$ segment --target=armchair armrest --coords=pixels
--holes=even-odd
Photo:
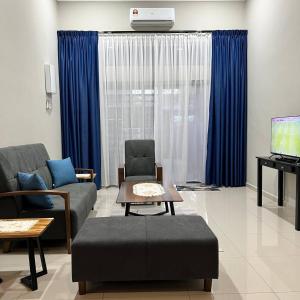
[[[118,183],[120,189],[122,182],[126,181],[125,180],[125,165],[123,164],[119,166],[118,171]]]
[[[162,185],[163,181],[163,168],[161,164],[159,163],[155,163],[156,171],[156,177],[157,181],[161,183]]]
[[[65,214],[66,232],[67,246],[68,254],[72,253],[71,252],[71,224],[70,203],[70,196],[69,192],[62,191],[56,190],[22,190],[24,191],[20,191],[4,192],[0,193],[0,198],[7,197],[13,197],[31,195],[56,195],[60,196],[64,199],[65,209]]]
[[[90,180],[88,181],[93,182],[95,177],[96,177],[96,174],[95,174],[93,169],[83,168],[75,168],[76,176],[79,180],[85,179],[83,180]]]

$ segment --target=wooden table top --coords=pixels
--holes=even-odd
[[[29,230],[25,231],[4,232],[2,230],[0,233],[0,239],[16,239],[31,238],[35,238],[41,236],[48,226],[53,222],[54,218],[27,218],[21,219],[0,219],[2,221],[32,221],[37,220],[38,222],[32,226]]]
[[[137,203],[158,202],[182,202],[183,200],[180,195],[177,191],[174,186],[170,185],[169,187],[164,187],[165,191],[166,192],[162,195],[158,196],[147,197],[135,195],[133,192],[133,185],[142,182],[123,182],[121,185],[118,196],[116,202],[119,203]]]

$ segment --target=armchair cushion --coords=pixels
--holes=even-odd
[[[35,173],[35,174],[26,173],[22,172],[18,172],[18,179],[20,186],[22,190],[44,190],[48,189],[42,177]],[[51,209],[53,206],[53,204],[51,196],[47,195],[40,195],[32,196],[26,195],[28,196],[24,196],[25,202],[25,206],[28,208],[34,208]]]
[[[155,151],[154,140],[129,140],[125,142],[125,170],[126,174],[125,177],[130,176],[155,176]]]
[[[125,178],[125,181],[133,182],[136,181],[141,181],[145,182],[152,181],[156,182],[156,177],[154,176],[129,176]]]
[[[76,183],[79,181],[76,177],[75,170],[71,161],[70,157],[68,157],[68,158],[60,160],[47,160],[47,164],[50,170],[53,180],[53,184],[55,188],[68,184]]]

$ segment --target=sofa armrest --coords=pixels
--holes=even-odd
[[[157,181],[161,183],[162,185],[163,181],[163,168],[161,164],[159,163],[155,163],[156,171],[156,177]]]
[[[95,174],[93,169],[83,168],[75,168],[76,176],[79,180],[87,180],[91,182],[93,182],[95,177],[96,177],[96,174]]]
[[[4,192],[0,193],[0,198],[7,197],[14,197],[30,195],[56,195],[60,196],[64,199],[65,209],[65,214],[66,232],[67,246],[68,254],[72,253],[71,252],[71,224],[70,203],[70,196],[69,192],[61,191],[57,190],[53,189],[55,190],[26,190],[20,191]]]
[[[118,183],[120,189],[122,182],[126,181],[125,180],[125,165],[123,164],[119,166],[118,171]]]

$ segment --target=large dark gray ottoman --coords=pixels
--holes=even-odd
[[[72,280],[79,283],[79,294],[86,294],[86,281],[96,282],[117,281],[162,280],[178,280],[205,279],[204,289],[210,292],[212,279],[218,278],[218,239],[200,216],[147,216],[145,217],[118,217],[96,218],[87,219],[72,244]]]

